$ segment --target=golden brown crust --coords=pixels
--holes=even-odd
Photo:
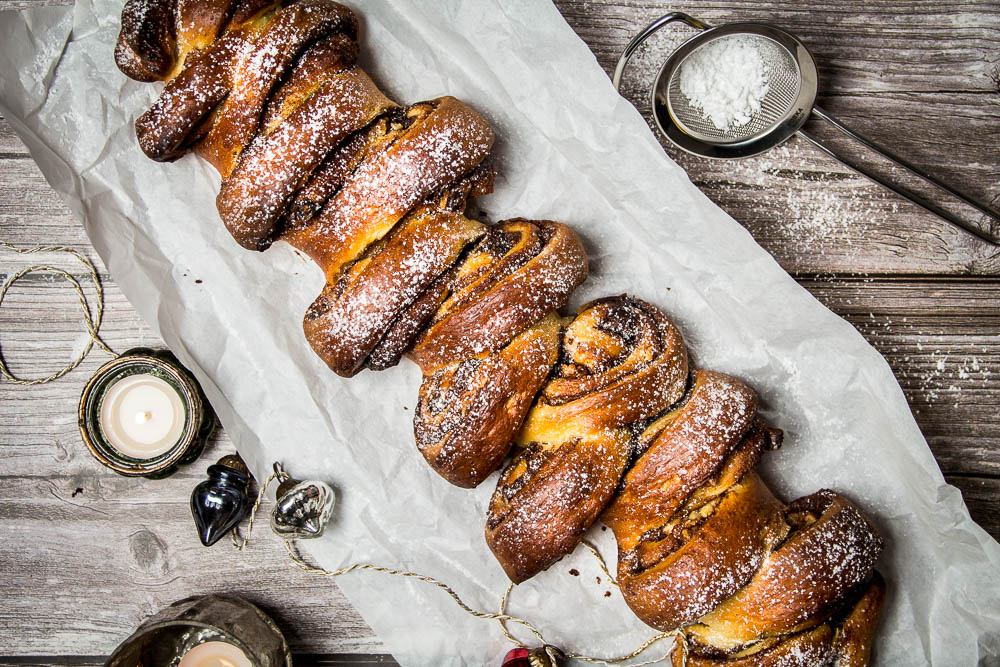
[[[879,572],[874,572],[871,581],[863,586],[861,595],[844,610],[826,622],[806,630],[781,637],[764,640],[734,654],[699,654],[700,646],[690,643],[682,632],[670,655],[672,667],[867,667],[870,661],[872,641],[885,595],[885,584]]]
[[[266,0],[255,2],[235,2],[231,0],[174,0],[174,25],[173,30],[179,54],[203,48],[216,39],[230,21],[239,24],[261,9],[275,4],[273,0]]]
[[[680,399],[683,394],[688,372],[687,351],[679,331],[655,306],[636,298],[622,295],[594,301],[584,306],[566,331],[563,348],[564,359],[553,379],[548,383],[530,414],[519,437],[520,443],[565,441],[577,434],[621,427],[654,416]]]
[[[115,61],[120,70],[132,79],[147,82],[164,80],[173,67],[175,58],[174,52],[175,46],[173,16],[174,3],[170,0],[127,0],[122,11],[121,27],[115,49]]]
[[[216,205],[235,241],[256,251],[282,239],[316,260],[328,281],[303,322],[307,339],[331,368],[343,375],[391,366],[409,349],[425,375],[414,425],[419,448],[430,464],[452,483],[472,487],[499,466],[514,440],[523,448],[502,474],[489,508],[486,540],[511,579],[521,582],[572,550],[621,484],[621,494],[604,515],[620,543],[619,579],[625,598],[641,618],[661,629],[683,628],[682,651],[671,656],[675,664],[773,667],[810,664],[861,667],[867,663],[884,588],[880,578],[867,582],[882,542],[858,508],[827,490],[784,507],[751,470],[781,435],[756,418],[756,395],[741,382],[705,370],[695,373],[687,401],[665,414],[684,392],[688,370],[685,346],[677,329],[654,306],[624,295],[587,304],[565,330],[556,312],[588,274],[581,240],[564,224],[513,219],[488,229],[462,215],[468,199],[492,190],[492,171],[484,161],[494,142],[490,125],[468,106],[450,97],[398,107],[357,67],[358,21],[350,9],[329,0],[127,0],[115,54],[120,69],[135,79],[167,81],[161,96],[135,123],[140,146],[154,160],[172,160],[192,150],[215,166],[224,180]],[[629,459],[642,456],[622,482]]]
[[[359,68],[352,68],[326,80],[268,134],[259,136],[244,153],[233,173],[223,184],[217,199],[220,216],[237,242],[250,249],[261,249],[269,245],[286,211],[287,204],[326,156],[350,134],[367,125],[394,105]]]
[[[198,131],[202,123],[227,96],[232,84],[233,66],[241,50],[253,34],[252,28],[241,28],[225,34],[204,50],[194,53],[187,58],[183,71],[167,83],[162,94],[149,109],[136,120],[136,132],[140,147],[147,156],[158,161],[174,160],[185,153],[204,136]]]
[[[273,132],[300,107],[332,80],[336,80],[351,70],[359,70],[353,75],[361,80],[368,77],[363,71],[355,67],[359,46],[355,40],[344,34],[336,33],[318,41],[306,48],[286,76],[273,89],[264,109],[264,113],[260,123],[260,134],[268,135]],[[382,99],[383,95],[371,82],[360,97],[349,90],[342,95],[349,99],[339,99],[335,96],[327,95],[333,103],[339,104],[346,112],[353,103],[356,96],[360,106],[370,96]],[[312,128],[315,133],[323,128]]]
[[[786,520],[794,529],[788,538],[770,554],[750,583],[688,629],[689,636],[700,643],[726,650],[749,644],[763,637],[785,634],[816,625],[836,610],[850,592],[870,577],[883,545],[877,531],[859,509],[848,500],[828,490],[823,490],[790,504],[786,512]]]
[[[329,201],[320,213],[302,232],[287,240],[314,259],[329,279],[336,276],[345,265],[359,257],[366,247],[382,238],[410,209],[471,171],[483,161],[492,146],[493,134],[488,124],[470,108],[454,98],[446,97],[431,102],[432,110],[418,119],[384,150],[376,153],[355,169],[349,180]]]
[[[119,59],[130,75],[169,79],[159,99],[137,120],[136,128],[141,148],[154,160],[173,160],[192,148],[216,167],[225,181],[229,177],[243,150],[258,133],[265,108],[276,88],[303,53],[320,54],[317,44],[331,38],[336,59],[325,58],[329,75],[353,65],[356,52],[357,23],[353,13],[345,7],[325,0],[300,0],[259,21],[253,12],[272,7],[271,3],[240,4],[223,34],[214,36],[220,28],[212,22],[231,18],[218,6],[188,2],[179,7],[185,14],[175,16],[151,2],[138,2],[147,8],[134,14],[139,17],[124,23],[119,38]],[[174,41],[174,24],[181,26],[185,39],[195,43],[178,45]],[[140,55],[132,45],[137,46],[148,53]]]
[[[795,634],[777,644],[761,648],[750,653],[732,656],[707,656],[694,654],[681,636],[670,657],[672,667],[829,667],[833,649],[831,645],[833,632],[829,626],[825,624],[810,630]]]
[[[366,360],[366,367],[372,370],[383,370],[395,366],[410,347],[425,325],[433,316],[448,293],[448,288],[454,268],[450,271],[441,275],[433,284],[396,319]]]
[[[697,370],[692,373],[691,387],[682,402],[647,427],[639,439],[640,456],[628,473],[621,491],[605,513],[603,519],[615,532],[621,554],[633,550],[645,532],[662,525],[691,494],[717,471],[723,461],[748,432],[756,416],[757,396],[749,387],[732,377],[711,371]]]
[[[836,657],[833,667],[865,667],[869,664],[875,633],[885,598],[886,584],[881,574],[876,571],[863,594],[851,609],[837,630],[834,642]]]
[[[731,488],[738,484],[759,461],[762,453],[770,444],[771,429],[757,421],[742,441],[716,470],[715,474],[689,496],[670,514],[662,514],[657,521],[644,522],[647,526],[634,542],[634,548],[627,549],[620,554],[619,570],[623,573],[640,572],[667,557],[691,534]],[[628,542],[628,530],[618,526],[624,545]]]
[[[502,350],[445,367],[424,378],[414,419],[414,429],[418,448],[431,466],[446,479],[456,485],[469,488],[475,487],[500,466],[508,452],[531,404],[557,358],[561,327],[560,319],[553,313],[516,337]]]
[[[619,543],[618,580],[626,602],[642,620],[663,631],[683,628],[683,641],[671,657],[674,665],[729,665],[761,667],[776,665],[830,665],[835,655],[867,655],[864,639],[845,639],[846,649],[834,651],[833,638],[839,623],[836,614],[870,576],[882,544],[873,526],[853,504],[832,492],[824,490],[786,506],[774,498],[752,470],[764,450],[780,445],[780,432],[766,426],[756,417],[757,399],[753,391],[734,378],[708,371],[695,371],[686,399],[651,423],[639,438],[641,455],[625,477],[620,492],[603,516]],[[877,609],[848,626],[856,637],[871,637],[871,630],[860,619],[873,623]]]
[[[519,583],[547,568],[575,548],[611,496],[628,460],[629,438],[628,432],[622,429],[593,434],[550,448],[535,444],[523,449],[503,472],[490,504],[486,529],[486,541],[511,581]]]
[[[405,108],[394,107],[365,128],[351,136],[327,156],[325,160],[314,170],[309,179],[295,194],[289,205],[285,230],[280,238],[294,245],[301,245],[295,239],[301,236],[306,244],[315,230],[310,229],[309,225],[327,203],[352,177],[360,165],[371,159],[376,154],[385,150],[417,120],[431,111],[433,107],[428,103],[422,103]]]
[[[306,337],[318,355],[338,374],[349,377],[356,373],[393,323],[454,262],[465,247],[484,233],[483,225],[454,212],[438,210],[428,206],[412,212],[385,241],[348,269],[335,282],[329,283],[307,312],[303,324]]]
[[[410,355],[426,375],[443,366],[503,348],[513,337],[551,311],[564,305],[572,292],[587,276],[587,258],[579,237],[567,226],[557,222],[517,219],[503,222],[491,228],[489,234],[474,248],[457,269],[447,298],[416,343]]]
[[[626,295],[587,304],[568,327],[563,342],[561,360],[528,417],[517,439],[523,450],[503,472],[490,504],[486,530],[487,542],[511,580],[517,583],[552,565],[575,547],[612,496],[629,460],[631,435],[625,425],[660,412],[681,394],[688,361],[679,334],[670,322],[651,305]],[[551,413],[551,407],[564,408],[564,413]]]
[[[396,319],[366,360],[365,367],[374,370],[383,370],[396,365],[419,335],[424,327],[433,317],[447,297],[460,263],[456,263],[448,272],[443,274],[428,287],[426,291],[403,312]],[[444,209],[458,212],[464,211],[470,198],[486,195],[493,191],[494,172],[491,166],[482,164],[462,179],[432,198]]]
[[[784,529],[781,513],[782,506],[755,474],[750,473],[715,501],[693,508],[664,531],[663,540],[671,539],[674,528],[691,532],[677,549],[672,549],[660,559],[643,567],[636,552],[620,554],[618,579],[625,601],[641,620],[658,629],[671,630],[692,622],[738,591],[755,573]]]
[[[259,131],[266,106],[280,83],[295,67],[300,57],[319,41],[339,35],[348,37],[347,43],[353,43],[358,33],[357,18],[347,7],[324,0],[299,0],[278,11],[253,37],[252,48],[242,51],[234,65],[230,80],[230,89],[219,109],[214,113],[211,128],[197,146],[198,154],[213,164],[225,180],[230,176],[244,149],[248,147]],[[356,48],[342,49],[338,40],[328,72],[332,74],[353,65]]]

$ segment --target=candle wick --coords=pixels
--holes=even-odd
[[[145,412],[141,412],[136,414],[135,421],[138,425],[139,424],[149,421],[153,415],[147,411]]]

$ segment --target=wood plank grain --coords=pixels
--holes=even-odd
[[[280,543],[264,528],[242,553],[223,541],[208,550],[197,541],[187,504],[190,491],[204,476],[205,467],[232,448],[223,435],[200,460],[166,480],[129,479],[108,472],[87,455],[78,439],[59,435],[38,439],[39,423],[47,421],[36,417],[26,429],[36,435],[22,440],[23,430],[6,428],[0,451],[15,464],[4,468],[0,490],[0,569],[4,582],[4,603],[0,610],[0,654],[33,655],[57,652],[72,654],[107,654],[148,615],[173,601],[195,593],[235,593],[257,603],[277,620],[295,650],[311,653],[385,653],[382,645],[332,582],[300,571],[289,561]],[[59,427],[68,411],[56,409],[60,403],[38,397]]]
[[[873,183],[796,137],[764,155],[737,161],[718,161],[687,155],[664,140],[666,152],[687,171],[694,183],[753,234],[786,270],[793,273],[875,273],[1000,275],[1000,249],[973,237]],[[865,98],[856,103],[840,96],[830,107],[851,124],[987,203],[1000,199],[1000,166],[991,149],[1000,143],[1000,94],[985,102],[983,95],[959,94],[937,95],[923,104],[913,102],[914,94],[890,94]],[[6,123],[0,123],[0,146],[11,148],[2,162],[6,177],[0,184],[0,225],[21,225],[28,216],[56,242],[62,242],[70,216],[59,198],[52,192]],[[871,158],[871,152],[848,147],[848,155],[855,159]],[[884,110],[876,125],[865,117],[875,105]],[[925,108],[941,109],[927,114]]]
[[[52,6],[57,6],[74,5],[73,0],[54,0],[50,2],[49,0],[0,0],[0,11],[9,10],[18,10],[29,9],[37,7]]]
[[[183,596],[205,592],[233,592],[264,606],[287,631],[293,649],[314,654],[384,653],[384,647],[331,581],[316,582],[291,566],[280,545],[263,532],[246,552],[238,553],[224,543],[204,550],[194,535],[186,499],[210,462],[234,449],[224,433],[219,433],[211,449],[194,465],[165,480],[152,481],[123,478],[102,468],[83,448],[75,422],[75,409],[84,383],[108,356],[95,350],[76,371],[57,382],[29,387],[0,386],[0,487],[9,490],[0,496],[0,575],[5,587],[5,603],[0,609],[0,654],[108,653],[147,615]],[[40,377],[61,367],[87,340],[75,294],[62,282],[32,273],[10,291],[0,311],[0,345],[14,373]],[[136,346],[162,347],[162,342],[137,315],[114,284],[105,275],[106,307],[102,337],[117,352]],[[78,274],[91,298],[93,293],[74,260],[53,252],[23,258],[2,250],[4,275],[29,263],[45,261]],[[0,235],[30,244],[43,241],[47,231],[32,226],[16,236],[0,225]],[[87,242],[78,223],[64,223],[61,241],[83,246]],[[16,576],[30,562],[31,576]],[[93,605],[95,594],[106,602]]]
[[[934,452],[946,473],[987,474],[1000,473],[1000,422],[995,407],[1000,404],[1000,280],[981,281],[953,278],[893,278],[801,277],[802,284],[829,307],[852,323],[889,361]],[[41,375],[54,371],[87,341],[74,291],[43,277],[28,276],[11,291],[0,312],[0,343],[15,373]],[[107,342],[117,351],[156,340],[114,285],[108,284],[106,321],[102,332]],[[19,430],[24,410],[30,413],[34,400],[69,403],[79,389],[64,382],[37,388],[42,394],[23,397],[13,390],[0,410],[0,428]],[[72,442],[76,426],[68,421],[58,438]],[[84,368],[93,369],[105,354],[97,351]],[[30,437],[32,424],[24,424],[22,437]]]
[[[855,0],[795,3],[766,0],[752,3],[741,0],[675,0],[667,5],[651,0],[554,0],[570,25],[580,34],[603,65],[613,64],[626,42],[644,26],[668,10],[685,11],[713,25],[742,21],[771,23],[794,33],[809,47],[817,60],[822,81],[838,92],[913,91],[998,91],[996,43],[1000,35],[1000,15],[993,0],[951,1],[919,0],[907,3]],[[664,46],[694,34],[695,30],[674,24],[649,41],[665,60]]]
[[[811,3],[807,6],[785,3],[675,3],[674,8],[695,12],[716,23],[766,18],[799,34],[816,52],[824,84],[820,101],[847,122],[987,202],[1000,199],[1000,168],[993,148],[1000,143],[1000,76],[995,53],[1000,37],[1000,16],[993,2],[945,3],[921,2],[911,6],[854,1],[842,3]],[[962,273],[997,275],[1000,270],[1000,252],[860,177],[812,147],[794,139],[785,146],[762,157],[736,162],[711,161],[687,155],[668,144],[666,150],[707,194],[746,226],[789,272]],[[559,8],[609,72],[629,37],[663,10],[653,2],[558,2]],[[692,31],[668,29],[659,33],[634,56],[623,88],[627,97],[642,108],[652,79],[669,50]]]
[[[84,382],[106,357],[96,352],[76,371],[57,383],[27,389],[0,384],[0,581],[5,590],[0,612],[0,652],[3,665],[94,665],[146,615],[180,597],[200,592],[237,592],[264,606],[287,630],[299,664],[393,664],[380,643],[334,585],[293,569],[265,529],[243,554],[223,544],[204,550],[194,537],[185,499],[210,462],[233,448],[223,433],[202,459],[165,481],[126,480],[103,469],[82,449],[72,413]],[[853,324],[887,357],[949,482],[961,488],[972,515],[991,535],[1000,537],[1000,282],[1000,254],[874,185],[795,139],[765,156],[737,162],[709,162],[666,147],[699,187],[731,214],[819,299]],[[1000,169],[995,150],[1000,141],[1000,17],[995,0],[899,3],[852,0],[803,3],[680,0],[670,5],[718,23],[736,20],[768,20],[797,33],[813,50],[820,65],[822,104],[851,124],[982,198],[1000,201]],[[35,276],[11,292],[0,313],[0,344],[17,372],[50,372],[85,342],[74,294],[58,282]],[[0,238],[23,244],[54,243],[70,245],[94,256],[83,230],[49,188],[8,124],[0,120]],[[608,72],[630,36],[666,8],[651,0],[557,0],[557,5]],[[108,304],[102,335],[116,350],[159,342],[107,278]],[[649,84],[668,52],[686,33],[665,30],[638,53],[623,90],[632,103],[644,104]],[[69,0],[0,0],[0,10],[63,3]],[[0,251],[0,280],[24,263]],[[41,258],[78,271],[63,258],[48,254]]]
[[[0,612],[0,628],[17,631],[0,633],[0,653],[40,654],[58,646],[64,650],[108,651],[149,613],[173,600],[192,593],[233,592],[255,601],[278,619],[297,651],[381,650],[375,639],[329,581],[320,581],[291,567],[276,540],[264,530],[244,553],[237,553],[224,543],[207,550],[199,545],[193,533],[185,498],[213,458],[231,449],[223,438],[201,460],[166,480],[151,481],[123,478],[104,471],[75,443],[25,442],[0,446],[1,456],[19,452],[21,467],[56,469],[62,474],[14,471],[15,476],[4,476],[0,489],[0,572],[10,573],[23,569],[25,552],[32,554],[29,576],[14,577],[5,582],[5,604]],[[1000,518],[995,501],[999,480],[979,480],[959,476],[948,479],[964,490],[974,517],[995,535],[1000,528]],[[40,399],[39,404],[54,406],[53,400]]]
[[[796,137],[765,155],[734,162],[715,162],[687,155],[672,155],[689,173],[694,181],[712,200],[742,223],[768,252],[790,273],[965,275],[997,275],[1000,268],[1000,250],[947,223],[847,169]]]
[[[210,549],[201,548],[192,531],[185,497],[214,457],[229,449],[222,441],[200,461],[165,481],[130,480],[105,472],[76,447],[58,466],[75,472],[72,477],[32,476],[5,477],[0,485],[0,534],[7,536],[0,548],[0,572],[12,572],[24,563],[24,552],[34,553],[30,574],[5,582],[5,605],[0,614],[0,628],[18,631],[0,633],[0,653],[40,654],[57,646],[65,650],[84,649],[106,653],[145,616],[174,599],[194,593],[227,592],[248,597],[277,618],[296,650],[311,652],[328,651],[379,650],[375,639],[329,581],[320,581],[291,567],[274,537],[265,533],[257,536],[246,553],[237,553],[224,543]],[[976,480],[959,476],[948,479],[964,490],[975,518],[996,535],[1000,521],[994,500],[999,480]]]
[[[993,444],[1000,441],[1000,423],[995,409],[1000,400],[1000,283],[953,279],[804,278],[802,283],[822,301],[855,325],[886,357],[896,373],[936,457],[947,475],[1000,475],[1000,453]],[[37,420],[24,418],[40,406],[73,405],[85,376],[103,360],[99,354],[87,360],[73,383],[66,381],[32,388],[29,394],[8,389],[0,413],[0,429],[21,446],[5,463],[6,474],[33,478],[38,470],[46,478],[58,480],[68,475],[67,485],[74,484],[80,472],[51,469],[51,460],[67,461],[82,456],[84,465],[92,463],[78,445],[76,430],[70,411],[51,417],[46,436],[39,440]],[[82,332],[76,318],[53,319],[52,313],[69,313],[75,305],[73,293],[45,280],[29,281],[10,296],[7,308],[0,312],[0,323],[5,331],[19,331],[19,336],[2,342],[15,370],[28,367],[22,360],[46,358],[51,371],[56,366],[51,353],[52,341],[80,339]],[[120,349],[135,343],[150,344],[156,338],[144,328],[113,285],[109,289],[109,318],[104,330],[109,342]],[[46,326],[39,332],[37,323],[44,321]],[[115,313],[128,313],[128,317],[114,317]]]
[[[345,651],[340,641],[349,641],[359,650],[380,650],[363,642],[366,631],[333,586],[313,590],[310,584],[286,581],[300,573],[285,570],[280,551],[255,545],[247,555],[201,549],[194,540],[183,499],[212,458],[228,447],[221,443],[194,468],[162,482],[131,481],[106,473],[86,454],[79,442],[71,412],[83,382],[103,359],[96,354],[77,372],[59,382],[26,389],[4,387],[0,410],[0,456],[5,461],[0,510],[0,533],[11,537],[0,555],[0,572],[10,572],[27,552],[39,563],[32,572],[47,581],[46,589],[61,591],[57,605],[31,581],[10,591],[12,615],[0,617],[0,627],[38,628],[16,633],[18,647],[27,642],[40,653],[50,647],[53,633],[66,626],[67,636],[59,638],[69,646],[110,646],[155,608],[192,591],[237,591],[282,612],[286,626],[297,628],[297,649]],[[887,281],[836,279],[806,281],[806,285],[820,298],[865,329],[872,315],[908,318],[901,330],[907,338],[912,324],[929,345],[940,345],[940,323],[964,308],[969,319],[990,322],[995,315],[996,288],[968,281]],[[32,358],[36,352],[80,333],[75,319],[52,322],[52,314],[74,307],[72,293],[46,281],[35,281],[12,293],[8,308],[0,312],[0,330],[20,332],[13,340],[2,341],[13,362]],[[93,578],[82,581],[73,574],[90,562],[106,562],[115,578],[98,581],[98,589],[112,596],[125,582],[144,591],[136,603],[115,608],[114,623],[102,617],[74,625],[74,616],[95,589]],[[110,284],[107,336],[119,349],[134,343],[155,344],[155,338],[139,321],[114,286]],[[994,536],[1000,532],[992,483],[958,477],[974,515]],[[142,569],[131,544],[163,542],[166,555],[152,560],[168,563],[152,576]],[[945,452],[937,452],[944,466],[984,460],[991,452]],[[925,431],[951,409],[949,403],[935,401],[920,418]],[[982,423],[985,413],[972,411],[951,418],[953,428]],[[23,334],[42,320],[46,327],[34,344],[22,347]],[[54,621],[41,625],[30,617],[43,601]],[[101,535],[98,548],[71,544],[81,535]],[[343,634],[325,629],[332,611]],[[967,322],[959,323],[949,341],[963,338]],[[938,361],[930,354],[924,367],[932,376]],[[962,388],[963,401],[977,392],[974,383]],[[942,445],[956,440],[954,428],[942,436]],[[236,574],[249,568],[258,574],[250,579]],[[879,336],[889,327],[876,325],[871,330]],[[994,356],[981,368],[997,368]],[[915,391],[943,389],[917,384]],[[18,650],[0,642],[0,652]],[[997,438],[986,433],[979,445]],[[969,432],[970,448],[979,436]],[[66,308],[51,308],[64,299]],[[998,327],[982,331],[995,336]],[[975,379],[955,377],[961,384]],[[64,529],[52,531],[53,521]]]
[[[697,3],[686,1],[672,3],[670,9],[688,11],[714,24],[740,20],[767,20],[797,33],[815,52],[822,76],[819,103],[848,124],[985,202],[1000,202],[1000,167],[994,147],[1000,143],[1000,103],[997,47],[1000,42],[1000,16],[994,3],[946,4],[923,2],[905,6],[886,3]],[[665,150],[717,204],[738,219],[789,272],[964,273],[995,275],[1000,271],[1000,251],[869,181],[795,137],[781,147],[759,157],[736,161],[719,161],[690,156],[663,139]],[[666,11],[655,3],[557,2],[568,22],[582,36],[609,74],[627,41],[650,20]],[[648,117],[649,89],[668,53],[693,33],[693,29],[668,27],[652,37],[632,58],[623,83],[623,94]],[[874,159],[869,151],[846,145],[850,158]],[[951,197],[936,193],[944,203]]]
[[[1000,475],[1000,413],[1000,381],[1000,280],[987,281],[950,278],[826,278],[801,279],[804,286],[835,312],[847,319],[885,356],[905,392],[916,419],[945,473]]]
[[[996,501],[1000,496],[1000,479],[992,478],[952,476],[945,476],[948,482],[960,489],[973,519],[995,538],[1000,532],[1000,508]]]
[[[879,91],[961,91],[994,92],[999,88],[996,51],[1000,20],[994,0],[942,1],[927,0],[905,3],[852,0],[797,3],[770,1],[749,3],[744,0],[698,2],[694,0],[674,0],[669,8],[694,14],[713,25],[738,21],[767,21],[798,35],[815,54],[822,78],[834,91],[868,93]],[[589,45],[603,66],[614,62],[627,40],[646,24],[666,11],[665,4],[646,0],[554,0],[569,23]],[[71,0],[0,0],[0,10],[72,4]]]

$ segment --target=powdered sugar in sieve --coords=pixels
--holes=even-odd
[[[769,67],[758,44],[758,40],[748,35],[732,35],[713,40],[694,52],[684,61],[679,70],[679,88],[693,107],[697,109],[703,118],[710,121],[719,131],[728,131],[749,123],[753,115],[761,111],[761,104],[769,89]]]

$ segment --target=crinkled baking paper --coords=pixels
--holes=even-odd
[[[996,665],[1000,651],[1000,546],[970,519],[958,490],[946,484],[886,362],[850,325],[826,309],[781,269],[744,229],[704,197],[664,152],[635,108],[619,96],[587,47],[549,3],[507,0],[415,2],[368,0],[357,5],[363,26],[363,63],[391,97],[408,103],[449,93],[468,101],[492,122],[498,135],[497,192],[480,203],[491,219],[518,216],[564,220],[580,232],[590,253],[592,274],[574,302],[627,291],[659,305],[681,326],[696,364],[738,375],[760,390],[768,418],[787,432],[783,449],[765,456],[763,474],[787,500],[826,487],[845,492],[869,511],[888,539],[880,565],[890,589],[877,647],[877,665]],[[158,93],[158,86],[129,81],[114,67],[113,54],[121,5],[105,0],[79,0],[75,8],[56,6],[0,16],[0,110],[22,138],[50,183],[82,221],[95,248],[131,303],[199,379],[240,451],[259,479],[280,459],[294,476],[331,480],[339,489],[339,504],[328,534],[308,547],[311,557],[329,569],[363,560],[429,574],[451,584],[476,609],[495,610],[507,581],[483,541],[483,521],[494,477],[473,492],[452,487],[435,474],[416,451],[410,426],[420,374],[408,361],[389,371],[342,380],[327,369],[304,341],[300,319],[324,282],[318,269],[282,243],[259,255],[238,247],[219,220],[213,202],[220,180],[211,167],[193,157],[162,165],[146,159],[136,144],[132,123]],[[494,623],[466,616],[442,591],[417,581],[360,572],[337,582],[403,665],[497,665],[509,646]],[[553,644],[591,655],[622,655],[654,633],[631,614],[616,591],[608,598],[593,555],[581,550],[515,590],[510,611],[530,618]],[[614,539],[598,527],[590,535],[613,563]],[[290,567],[288,578],[307,576]]]

